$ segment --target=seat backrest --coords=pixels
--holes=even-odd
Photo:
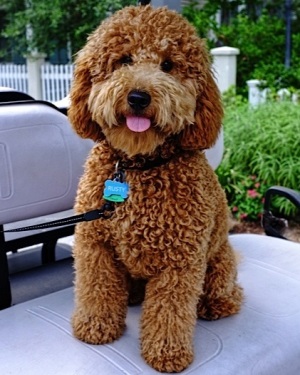
[[[216,142],[214,146],[209,149],[205,151],[206,156],[209,163],[214,170],[218,167],[221,162],[223,157],[224,147],[224,136],[223,129],[221,129],[221,131]]]
[[[36,101],[27,101],[14,103],[0,103],[0,225],[50,214],[70,209],[73,205],[79,179],[83,172],[83,165],[89,151],[93,145],[92,141],[82,139],[73,132],[67,117],[46,102]]]

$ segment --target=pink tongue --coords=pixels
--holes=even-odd
[[[143,132],[150,128],[151,123],[150,119],[143,117],[132,116],[128,116],[127,118],[126,116],[126,124],[128,128],[132,131],[137,132]]]

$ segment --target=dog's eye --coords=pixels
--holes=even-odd
[[[125,56],[124,56],[119,60],[120,64],[125,65],[131,65],[133,62],[132,57],[128,55],[127,55]]]
[[[166,60],[162,62],[161,65],[161,69],[165,72],[170,72],[173,68],[173,62],[170,60]]]

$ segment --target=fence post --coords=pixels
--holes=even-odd
[[[293,93],[292,96],[292,102],[295,104],[297,104],[299,99],[299,94],[297,93]]]
[[[237,61],[237,56],[240,52],[239,49],[226,46],[214,48],[210,51],[213,57],[213,69],[215,73],[216,79],[220,92],[222,93],[228,90],[230,86],[236,86]]]
[[[41,71],[41,67],[45,61],[45,54],[33,53],[31,54],[26,56],[26,60],[28,75],[28,94],[32,96],[34,98],[38,100],[40,100],[43,98],[42,89]]]
[[[288,99],[292,99],[291,96],[292,95],[290,91],[287,89],[283,88],[279,90],[278,89],[277,94],[278,96],[280,101],[283,101]]]
[[[267,92],[266,90],[263,92],[260,87],[261,81],[256,79],[252,79],[247,81],[248,89],[248,101],[250,106],[252,107],[256,107],[260,104],[266,101],[266,96]]]

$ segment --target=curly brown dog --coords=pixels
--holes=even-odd
[[[109,204],[111,217],[77,225],[74,251],[76,275],[76,305],[72,323],[75,336],[88,343],[97,344],[109,343],[119,338],[124,330],[128,303],[144,298],[141,320],[141,350],[146,362],[159,371],[180,372],[193,361],[193,335],[197,317],[215,319],[239,312],[243,294],[236,282],[236,259],[228,242],[227,203],[223,192],[202,151],[214,145],[219,132],[223,113],[219,94],[210,69],[210,60],[203,41],[198,38],[193,27],[178,14],[165,8],[134,6],[123,9],[104,22],[89,38],[87,43],[77,57],[69,116],[75,129],[80,136],[93,139],[96,143],[87,161],[79,187],[75,209],[79,214],[104,205],[105,181],[113,179],[114,173],[117,180],[111,191],[129,187],[128,197],[122,202]],[[123,201],[123,197],[112,194],[109,198]]]

